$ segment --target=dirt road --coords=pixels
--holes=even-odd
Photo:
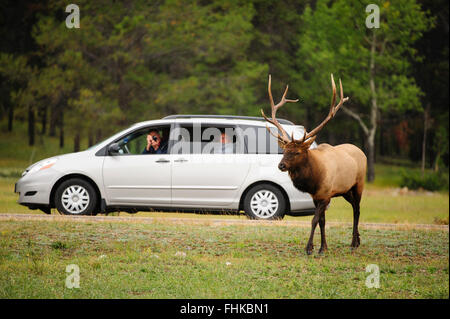
[[[275,226],[306,227],[311,227],[311,223],[304,221],[280,220],[282,221],[264,221],[258,220],[236,219],[202,218],[147,217],[129,216],[77,216],[25,214],[0,214],[0,221],[12,220],[19,221],[57,221],[68,222],[72,221],[83,222],[115,222],[138,223],[160,223],[183,224],[197,225],[214,226],[232,225]],[[360,223],[360,228],[391,229],[418,229],[441,230],[449,230],[449,225],[419,224],[399,224],[377,223]],[[351,227],[352,223],[338,222],[327,222],[326,227]]]

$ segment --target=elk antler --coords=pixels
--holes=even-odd
[[[332,89],[333,93],[332,96],[332,100],[330,110],[328,115],[324,120],[323,122],[310,132],[308,133],[307,134],[305,130],[305,134],[301,140],[303,142],[315,135],[325,126],[329,120],[333,118],[338,110],[349,98],[347,97],[343,98],[343,89],[341,80],[339,78],[340,90],[340,100],[338,104],[339,105],[334,105],[336,101],[336,87],[335,82],[333,76],[333,74],[331,74]]]
[[[279,108],[288,102],[298,102],[298,99],[294,100],[286,99],[286,95],[288,90],[288,85],[287,85],[281,100],[276,106],[273,100],[271,89],[271,75],[269,75],[268,87],[268,91],[271,105],[272,116],[272,120],[267,117],[262,109],[261,110],[262,115],[266,121],[272,124],[277,127],[282,134],[281,137],[277,132],[277,135],[273,134],[268,125],[266,125],[267,130],[275,137],[281,142],[285,144],[290,142],[294,139],[291,140],[286,132],[279,123],[276,118],[276,113]]]

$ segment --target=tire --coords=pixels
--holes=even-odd
[[[55,193],[55,206],[60,213],[67,215],[95,215],[98,199],[94,188],[91,183],[79,178],[74,178],[63,182],[58,187]]]
[[[261,184],[253,187],[248,191],[244,198],[244,210],[248,218],[260,220],[272,220],[283,219],[287,205],[286,200],[280,189],[270,184]]]

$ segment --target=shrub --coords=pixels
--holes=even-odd
[[[0,169],[0,177],[7,178],[20,178],[22,175],[22,170],[14,169],[2,169],[4,168]]]
[[[441,225],[449,225],[449,217],[444,218],[434,217],[434,224]]]
[[[54,241],[56,242],[52,242],[51,247],[56,250],[62,250],[67,248],[67,244],[60,241]]]
[[[407,187],[410,189],[418,189],[422,188],[430,191],[445,190],[449,190],[449,182],[448,175],[440,172],[427,172],[422,175],[422,172],[412,171],[403,171],[402,176],[401,187]]]

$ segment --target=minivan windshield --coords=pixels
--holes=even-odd
[[[112,138],[122,134],[123,132],[135,126],[137,124],[134,124],[128,127],[127,128],[115,133],[112,135],[93,145],[87,148],[86,150],[91,150],[99,145]]]

